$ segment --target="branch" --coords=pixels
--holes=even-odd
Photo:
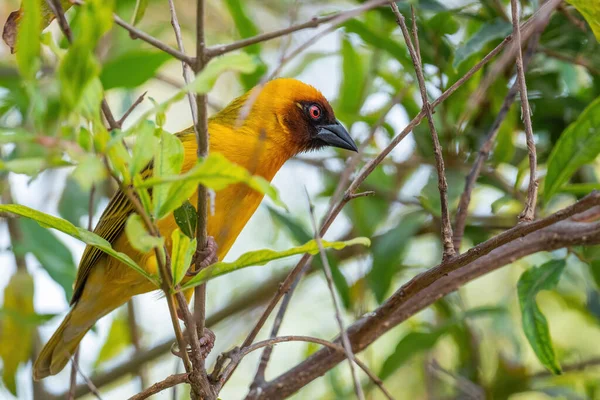
[[[309,203],[309,211],[313,227],[315,240],[318,246],[322,264],[326,279],[328,288],[331,295],[334,307],[336,320],[340,329],[341,340],[344,352],[348,361],[353,381],[355,393],[358,399],[363,400],[365,397],[352,360],[354,359],[354,355],[344,327],[340,309],[333,284],[333,279],[331,269],[322,243],[314,213],[314,208],[307,191],[307,195]]]
[[[502,123],[506,117],[511,106],[515,99],[518,88],[518,82],[515,81],[505,98],[501,107],[486,137],[486,139],[479,150],[478,155],[466,179],[465,188],[461,196],[458,207],[455,221],[454,240],[454,249],[458,254],[460,251],[460,247],[464,233],[472,191],[481,172],[483,166],[489,156]],[[528,48],[523,60],[523,67],[526,69],[535,52],[537,46],[541,35],[541,32],[536,32],[528,44]]]
[[[355,353],[363,350],[378,338],[391,329],[444,296],[456,290],[468,282],[528,255],[541,251],[549,251],[568,246],[596,244],[600,242],[600,222],[586,223],[566,219],[600,204],[600,194],[594,192],[573,205],[546,218],[532,222],[525,222],[475,247],[470,250],[415,277],[396,291],[384,304],[348,328],[347,332]],[[325,350],[321,350],[290,370],[264,385],[261,394],[251,399],[283,398],[292,394],[332,368],[344,359],[344,355]]]
[[[428,122],[434,148],[434,153],[438,178],[438,188],[440,196],[442,226],[441,231],[443,247],[443,261],[452,258],[455,254],[452,237],[452,229],[448,207],[447,184],[442,151],[437,131],[434,122],[432,112],[432,108],[428,98],[423,72],[416,25],[416,19],[413,8],[412,18],[413,22],[413,32],[415,39],[415,44],[412,43],[410,35],[403,16],[399,11],[396,3],[392,2],[391,6],[397,22],[401,29],[408,49],[415,69],[420,90],[423,106]]]
[[[154,384],[145,390],[129,398],[129,400],[141,400],[146,399],[164,390],[175,386],[184,383],[189,383],[188,378],[188,374],[184,373],[172,375],[161,381]]]
[[[529,105],[521,45],[521,35],[519,23],[519,6],[516,0],[511,0],[511,8],[513,28],[513,34],[518,45],[516,51],[517,55],[516,59],[517,79],[521,100],[522,118],[524,122],[529,158],[530,175],[525,209],[519,216],[519,221],[532,221],[535,217],[535,211],[537,199],[538,184],[536,176],[537,158],[531,119],[531,110]]]

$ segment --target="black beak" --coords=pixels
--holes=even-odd
[[[320,140],[330,146],[354,151],[358,153],[358,149],[355,143],[345,128],[341,124],[337,119],[335,124],[327,125],[320,126],[318,133],[315,138]]]

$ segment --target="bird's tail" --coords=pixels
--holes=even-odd
[[[73,314],[76,308],[75,306],[66,316],[59,327],[41,351],[33,366],[33,377],[35,381],[40,380],[50,375],[54,375],[61,371],[66,365],[71,357],[75,352],[77,347],[93,323],[88,326],[74,328],[71,323]]]

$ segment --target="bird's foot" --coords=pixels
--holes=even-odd
[[[206,359],[212,350],[216,341],[216,337],[214,333],[209,328],[204,328],[204,334],[198,338],[200,350],[200,355],[202,359]],[[176,343],[174,343],[171,349],[172,354],[178,357],[183,358],[181,352]],[[186,352],[191,355],[191,346],[187,345]],[[188,338],[189,341],[189,335]]]
[[[203,250],[197,251],[193,256],[191,265],[195,268],[188,270],[186,274],[188,276],[195,276],[198,272],[207,267],[217,262],[218,258],[217,253],[218,247],[216,242],[212,236],[208,236],[207,239],[206,245]]]

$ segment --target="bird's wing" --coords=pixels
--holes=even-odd
[[[93,232],[112,244],[123,233],[128,216],[134,212],[134,207],[128,199],[124,192],[119,189],[112,198],[103,213]],[[95,247],[88,245],[84,251],[79,266],[74,286],[74,291],[71,301],[71,305],[77,302],[81,295],[87,279],[92,269],[101,257],[106,256],[103,251]],[[193,127],[175,134],[182,142],[191,141],[195,139]],[[152,175],[152,161],[141,173],[143,180]],[[150,197],[152,191],[148,190]]]
[[[112,244],[123,232],[127,218],[135,209],[124,193],[119,189],[112,198],[103,213],[94,231],[94,233],[100,236]],[[85,249],[80,262],[75,282],[73,295],[71,301],[72,305],[77,302],[81,295],[87,279],[92,269],[101,257],[106,256],[103,251],[95,247],[88,245]]]

